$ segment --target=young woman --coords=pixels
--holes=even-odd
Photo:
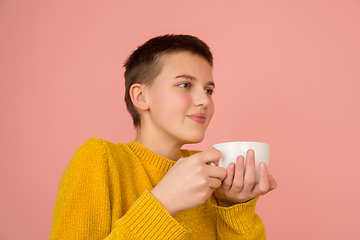
[[[229,166],[228,170],[215,166],[221,157],[221,152],[211,147],[203,152],[184,150],[180,149],[184,144],[197,143],[203,140],[206,129],[214,113],[214,105],[212,96],[215,86],[212,76],[213,57],[207,45],[196,37],[187,35],[166,35],[151,39],[134,51],[125,64],[125,76],[126,84],[125,102],[137,129],[135,141],[115,144],[101,139],[92,138],[77,150],[62,178],[55,207],[50,239],[224,239],[265,239],[265,231],[262,221],[255,213],[255,207],[258,197],[276,188],[276,181],[267,171],[266,166],[261,166],[259,183],[255,183],[255,170],[254,155],[251,149],[247,154],[246,171],[244,175],[244,158],[239,156],[236,163]]]

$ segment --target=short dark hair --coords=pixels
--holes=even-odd
[[[161,72],[162,66],[159,60],[165,54],[181,51],[189,51],[205,58],[210,65],[213,66],[213,56],[207,44],[195,36],[178,34],[180,35],[167,34],[169,35],[165,35],[156,37],[149,40],[135,50],[129,57],[124,64],[125,70],[124,76],[125,78],[125,100],[126,106],[133,119],[134,125],[137,129],[140,125],[140,116],[130,97],[129,91],[131,86],[136,83],[144,84],[149,86],[157,75]]]

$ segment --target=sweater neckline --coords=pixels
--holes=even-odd
[[[158,169],[166,172],[170,170],[170,168],[177,162],[169,159],[156,154],[150,150],[145,147],[134,141],[130,141],[127,145],[132,151],[141,161],[150,165]],[[183,151],[185,150],[181,150],[180,157],[184,157],[184,155],[188,155]]]

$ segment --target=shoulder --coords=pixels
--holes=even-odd
[[[91,138],[86,141],[77,149],[70,162],[64,174],[89,175],[99,174],[102,172],[107,173],[110,168],[114,168],[117,164],[124,164],[126,159],[131,159],[131,152],[128,148],[126,144],[122,143],[113,143],[109,141],[99,138]]]
[[[128,151],[128,148],[126,144],[119,142],[121,143],[114,143],[110,141],[99,138],[90,138],[78,148],[77,152],[80,153],[93,153],[104,154],[115,151]]]
[[[133,158],[135,156],[133,152],[129,147],[128,144],[122,143],[124,142],[114,143],[110,141],[99,138],[90,138],[79,148],[75,154],[85,155],[92,158],[99,158],[106,159],[106,161],[117,161],[122,159]]]
[[[74,155],[74,158],[89,156],[101,156],[105,154],[106,154],[107,146],[106,148],[107,143],[105,140],[98,138],[90,138],[78,148]]]
[[[109,141],[99,138],[90,138],[81,145],[79,149],[81,150],[84,149],[88,150],[91,149],[97,149],[101,148],[105,149],[106,147],[111,145],[115,145],[115,144]]]
[[[75,153],[73,157],[72,162],[83,163],[81,164],[88,163],[94,164],[99,163],[104,164],[102,163],[107,162],[112,159],[116,159],[122,156],[129,156],[131,153],[126,144],[122,143],[115,143],[99,138],[90,138],[79,147]]]

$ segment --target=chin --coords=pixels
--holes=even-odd
[[[193,144],[200,143],[202,140],[203,142],[204,136],[203,134],[197,134],[199,135],[187,136],[188,137],[184,140],[186,140],[186,144]]]

